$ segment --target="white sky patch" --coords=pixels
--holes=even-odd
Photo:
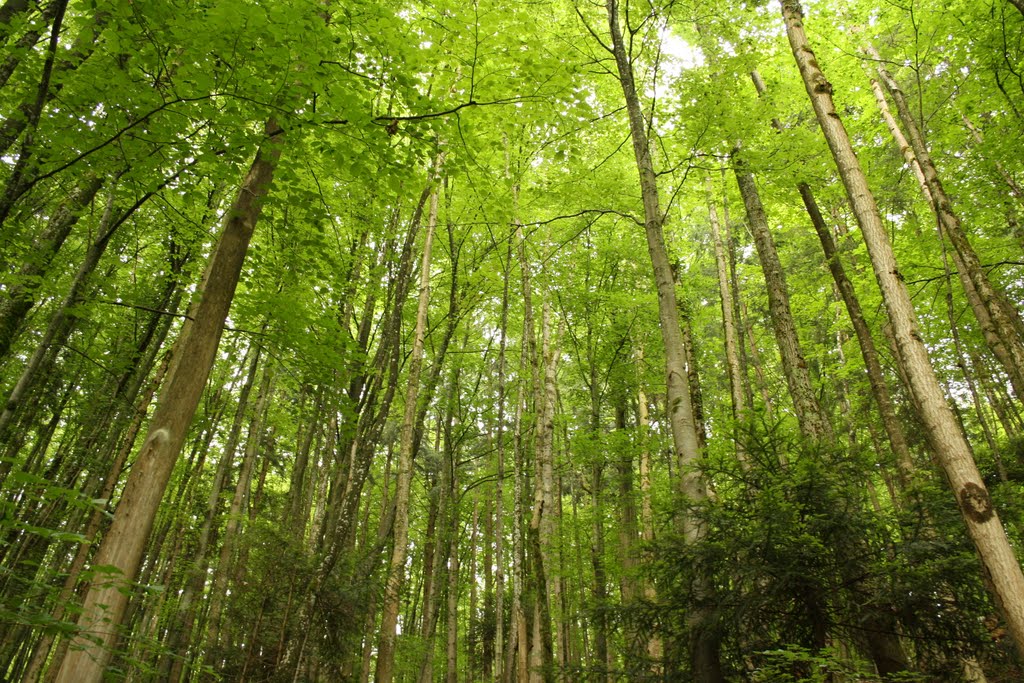
[[[676,78],[685,70],[703,66],[705,61],[702,51],[697,47],[693,46],[667,28],[663,28],[660,32],[661,47],[663,55],[668,58],[663,60],[661,67],[662,72],[669,78]]]

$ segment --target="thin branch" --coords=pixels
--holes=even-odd
[[[599,45],[609,53],[614,54],[613,49],[605,43],[591,27],[580,11],[577,5],[574,2],[574,10],[586,29]]]
[[[562,215],[540,221],[526,222],[521,223],[522,226],[537,226],[549,224],[557,221],[574,218],[590,214],[606,215],[611,214],[627,219],[642,227],[644,223],[630,214],[610,209],[586,209],[572,214]]]
[[[140,310],[160,315],[183,318],[194,321],[193,317],[186,314],[167,311],[146,306],[139,304],[132,304],[120,301],[101,299],[92,299],[89,303],[95,303],[111,305]]]
[[[401,116],[395,116],[391,115],[374,117],[373,121],[379,123],[392,123],[400,121],[416,121],[442,117],[456,113],[466,108],[476,106],[484,106],[512,104],[527,101],[542,99],[536,96],[528,96],[526,97],[519,97],[507,98],[483,102],[476,101],[471,99],[452,108],[443,111],[417,115]]]

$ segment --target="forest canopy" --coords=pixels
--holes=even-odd
[[[1012,681],[1024,678],[1024,320],[1024,4],[1023,0],[779,1],[587,0],[388,2],[377,0],[3,0],[0,15],[0,680],[39,682],[190,681],[556,682]]]

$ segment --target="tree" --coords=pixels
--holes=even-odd
[[[956,422],[934,373],[926,348],[917,329],[918,325],[909,294],[902,280],[877,207],[831,97],[832,87],[815,62],[804,32],[802,11],[796,2],[783,2],[782,6],[791,46],[823,133],[830,147],[871,256],[873,269],[883,296],[896,339],[902,365],[907,375],[930,440],[954,492],[966,525],[990,580],[1002,613],[1018,648],[1024,648],[1024,576],[979,473],[969,446]]]

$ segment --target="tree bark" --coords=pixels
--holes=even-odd
[[[180,334],[174,348],[172,366],[142,446],[137,456],[111,525],[98,550],[92,566],[111,567],[113,572],[105,576],[98,574],[86,596],[78,623],[77,647],[65,658],[56,683],[99,683],[111,655],[110,648],[127,606],[127,593],[136,575],[161,500],[209,374],[246,253],[281,152],[283,132],[272,119],[266,125],[266,137],[226,218],[223,231],[197,293],[198,301],[193,310],[190,323]]]
[[[782,9],[791,48],[822,130],[838,168],[866,244],[892,327],[892,331],[922,420],[939,461],[953,490],[969,533],[976,548],[994,597],[1006,621],[1010,635],[1020,651],[1024,651],[1024,576],[976,466],[969,446],[942,391],[924,344],[908,291],[898,268],[893,250],[872,193],[831,96],[832,87],[818,65],[804,32],[802,10],[795,0],[782,0]]]
[[[79,184],[71,194],[52,215],[45,227],[34,239],[25,261],[18,271],[18,279],[29,282],[43,277],[53,259],[64,243],[77,222],[103,185],[103,178],[92,177]],[[0,302],[0,361],[6,360],[12,344],[24,319],[35,304],[33,288],[15,284],[9,288]]]
[[[169,634],[167,643],[170,654],[166,678],[171,683],[177,683],[190,662],[187,651],[199,608],[194,602],[197,596],[201,596],[208,577],[211,540],[215,545],[221,510],[221,499],[227,479],[228,472],[233,462],[250,396],[258,371],[261,349],[257,348],[252,354],[245,381],[240,391],[236,410],[221,457],[216,468],[207,502],[205,518],[200,529],[193,556],[193,564],[187,572],[186,577]]]
[[[913,477],[914,465],[904,431],[897,415],[870,330],[853,287],[840,260],[837,246],[808,185],[801,182],[797,186],[823,249],[829,269],[851,321],[865,365],[871,390],[896,460],[896,470],[905,489]]]
[[[769,313],[789,391],[801,432],[809,439],[816,441],[829,441],[834,437],[829,419],[818,402],[798,337],[789,302],[789,296],[784,273],[768,224],[767,219],[753,175],[745,170],[740,160],[735,160],[735,175],[746,209],[749,224],[764,275],[769,305]]]
[[[735,308],[730,284],[729,263],[721,235],[718,212],[712,189],[710,177],[705,177],[705,185],[721,303],[724,343],[730,390],[732,416],[734,423],[732,429],[735,453],[740,464],[746,466],[746,456],[745,449],[741,440],[738,427],[744,422],[746,415],[745,385],[740,359],[742,351],[738,342],[738,330],[734,316]]]
[[[498,683],[504,680],[503,675],[505,636],[505,623],[504,616],[505,594],[504,495],[504,480],[506,475],[505,460],[505,405],[507,392],[506,381],[506,359],[509,295],[509,270],[511,266],[512,248],[512,238],[510,237],[505,270],[503,274],[503,284],[499,330],[500,339],[499,344],[497,376],[496,439],[497,467],[497,476],[495,484],[494,525],[494,583],[495,627],[493,668],[494,680]]]
[[[1024,328],[1018,311],[989,280],[974,249],[967,238],[951,200],[945,190],[929,152],[925,138],[911,112],[905,96],[893,77],[881,64],[881,57],[872,46],[867,50],[878,61],[877,72],[896,105],[897,113],[908,135],[911,147],[928,191],[925,195],[937,218],[943,234],[953,244],[957,269],[967,297],[988,345],[1007,373],[1018,397],[1024,399]]]
[[[273,386],[273,371],[268,364],[263,370],[259,396],[250,421],[246,445],[231,503],[228,510],[216,571],[210,592],[210,600],[204,653],[216,655],[222,639],[222,615],[228,594],[228,586],[233,573],[232,568],[242,531],[242,526],[249,501],[255,463],[263,445],[264,421]]]
[[[424,243],[420,279],[420,290],[405,401],[398,465],[396,497],[396,512],[393,530],[393,546],[382,610],[381,627],[375,673],[375,683],[389,683],[393,680],[396,631],[402,589],[405,583],[405,566],[408,550],[410,496],[413,470],[413,442],[430,291],[430,264],[433,236],[438,214],[438,190],[436,186],[430,196],[430,208]]]
[[[612,54],[616,63],[618,78],[625,101],[644,208],[645,231],[658,297],[660,327],[666,356],[666,377],[669,421],[675,459],[679,466],[679,491],[684,500],[693,503],[707,500],[707,489],[697,468],[701,455],[687,378],[685,353],[678,315],[674,278],[664,241],[663,226],[664,216],[660,208],[657,183],[646,132],[647,123],[643,114],[636,88],[630,56],[627,52],[621,29],[618,0],[606,0]],[[712,624],[710,611],[698,607],[691,620],[691,665],[693,680],[702,683],[716,683],[724,680],[719,654],[720,638]],[[683,520],[683,534],[691,542],[701,539],[704,532],[694,520],[687,518]]]

